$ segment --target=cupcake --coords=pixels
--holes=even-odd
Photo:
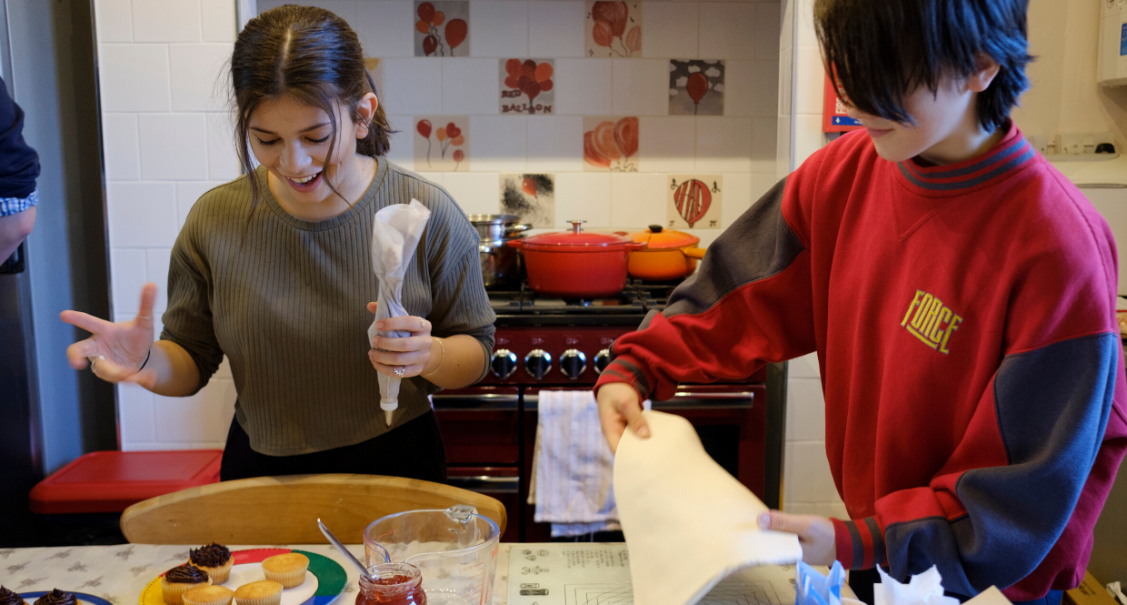
[[[61,591],[57,589],[53,589],[52,591],[43,595],[35,601],[35,605],[78,605],[78,602],[74,594]]]
[[[182,598],[184,605],[230,605],[235,593],[226,587],[213,585],[203,585],[189,590],[183,593]]]
[[[168,571],[161,579],[161,587],[164,600],[167,605],[183,605],[182,596],[184,592],[196,587],[210,584],[210,579],[205,571],[189,564],[183,564]]]
[[[288,553],[269,557],[262,562],[262,566],[266,579],[278,582],[286,589],[297,587],[305,581],[306,572],[309,564],[309,559],[304,555],[297,553]]]
[[[20,595],[10,590],[0,584],[0,605],[27,605]]]
[[[232,565],[232,559],[230,551],[224,546],[215,543],[196,549],[190,549],[189,563],[205,571],[211,579],[211,584],[216,585],[225,583],[229,578]]]
[[[237,605],[279,605],[281,598],[283,587],[279,582],[267,580],[250,583],[239,587],[234,594]]]

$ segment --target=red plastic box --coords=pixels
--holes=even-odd
[[[138,451],[132,452],[106,451],[94,452],[81,456],[38,483],[30,492],[30,511],[41,514],[60,514],[121,512],[134,503],[184,489],[218,482],[223,450],[181,450],[177,451]]]

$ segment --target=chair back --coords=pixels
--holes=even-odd
[[[507,518],[503,504],[492,497],[452,486],[422,480],[375,475],[323,474],[251,478],[217,483],[183,490],[136,503],[125,510],[121,518],[122,532],[131,543],[164,544],[206,544],[212,542],[241,545],[264,544],[317,544],[326,542],[316,523],[319,517],[342,543],[361,544],[364,530],[372,521],[390,514],[419,509],[445,509],[457,504],[474,506],[479,514],[494,521],[504,534]]]

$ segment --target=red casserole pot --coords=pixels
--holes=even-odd
[[[585,221],[569,221],[573,226],[573,232],[552,232],[509,241],[507,245],[522,250],[530,288],[539,294],[567,298],[592,298],[616,295],[624,289],[627,277],[627,269],[630,252],[643,246],[625,235],[582,231],[581,226]]]

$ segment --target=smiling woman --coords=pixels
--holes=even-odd
[[[438,481],[445,480],[445,455],[428,395],[439,389],[467,386],[483,377],[493,342],[493,314],[484,291],[477,251],[478,236],[459,207],[442,188],[386,161],[389,127],[354,32],[338,16],[319,8],[288,5],[264,12],[248,23],[236,41],[230,65],[236,112],[236,145],[247,175],[208,192],[193,206],[172,251],[164,329],[155,344],[152,311],[157,286],[145,285],[139,314],[133,321],[113,323],[69,310],[61,318],[93,334],[68,348],[69,363],[78,370],[89,366],[103,381],[136,383],[163,396],[189,396],[205,386],[226,355],[230,363],[238,397],[220,472],[224,480],[255,476],[335,472],[404,476]],[[432,213],[404,279],[402,302],[409,315],[381,320],[378,330],[408,332],[407,338],[366,338],[380,288],[372,267],[373,217],[381,208],[416,199]],[[379,406],[378,373],[402,378],[398,409],[389,427]]]

